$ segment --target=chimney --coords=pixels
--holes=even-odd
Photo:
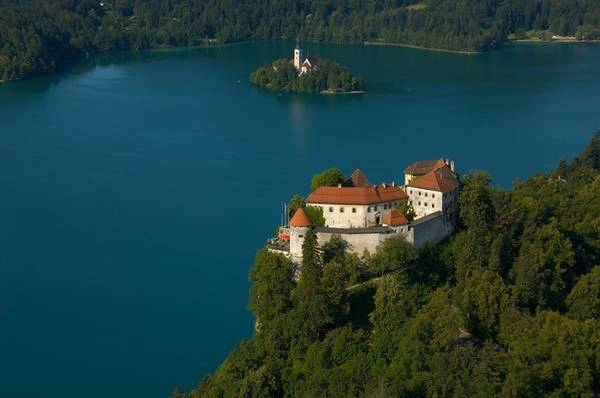
[[[341,182],[340,184],[339,182],[337,185],[338,188],[341,188],[342,186]]]
[[[394,187],[396,186],[395,181],[392,181],[391,186]]]
[[[453,173],[455,173],[455,162],[452,160],[450,163],[450,168]]]
[[[386,188],[386,184],[384,181],[382,184],[383,189],[384,188]]]

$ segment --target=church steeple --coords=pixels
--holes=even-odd
[[[300,48],[299,39],[297,38],[296,42],[296,46],[294,50],[294,67],[298,70],[300,70],[302,61],[302,49]]]

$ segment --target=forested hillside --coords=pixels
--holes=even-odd
[[[252,283],[249,307],[260,320],[252,338],[236,347],[218,370],[191,392],[174,391],[173,397],[420,397],[591,397],[600,395],[600,131],[583,152],[569,165],[561,161],[554,172],[536,175],[507,191],[491,188],[489,175],[481,173],[464,176],[459,202],[460,222],[459,232],[441,244],[416,251],[400,237],[389,238],[373,256],[347,256],[338,238],[319,248],[314,233],[305,234],[303,270],[297,283],[292,280],[292,266],[285,257],[260,250],[250,274]],[[355,285],[365,277],[383,276]]]
[[[600,39],[600,3],[596,0],[420,0],[308,0],[302,1],[280,0],[74,0],[0,0],[0,79],[5,81],[54,71],[63,68],[78,57],[100,51],[194,45],[256,39],[300,38],[311,41],[356,42],[375,40],[457,50],[486,50],[498,46],[509,34],[533,30],[544,30],[561,35],[576,35],[582,39]]]

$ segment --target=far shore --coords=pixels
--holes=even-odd
[[[401,43],[397,43],[378,41],[364,41],[363,44],[365,45],[388,46],[402,47],[415,49],[429,51],[449,53],[465,55],[478,55],[482,52],[477,51],[455,50],[444,49],[429,47],[420,46]]]
[[[337,91],[328,89],[329,90],[324,90],[320,91],[320,94],[333,95],[343,95],[360,94],[364,94],[365,90],[342,91]]]
[[[580,44],[593,43],[600,43],[600,40],[581,40],[565,38],[561,39],[544,40],[542,39],[531,38],[527,39],[509,39],[505,40],[505,43],[548,43],[550,44],[555,43],[559,44],[570,43]]]

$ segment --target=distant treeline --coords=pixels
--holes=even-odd
[[[261,67],[251,74],[250,80],[253,84],[273,90],[294,92],[315,93],[326,91],[329,92],[343,92],[362,91],[363,87],[361,79],[353,76],[345,67],[333,61],[323,59],[319,60],[317,69],[303,74],[299,76],[297,71],[289,59],[278,59]]]
[[[24,1],[0,0],[0,79],[9,80],[56,71],[82,55],[101,51],[181,46],[259,39],[301,38],[310,41],[355,42],[374,40],[456,50],[486,50],[498,46],[509,34],[535,30],[548,30],[557,35],[575,35],[582,39],[600,39],[600,2],[596,0],[365,0],[306,0],[301,2],[288,0],[35,0]]]

